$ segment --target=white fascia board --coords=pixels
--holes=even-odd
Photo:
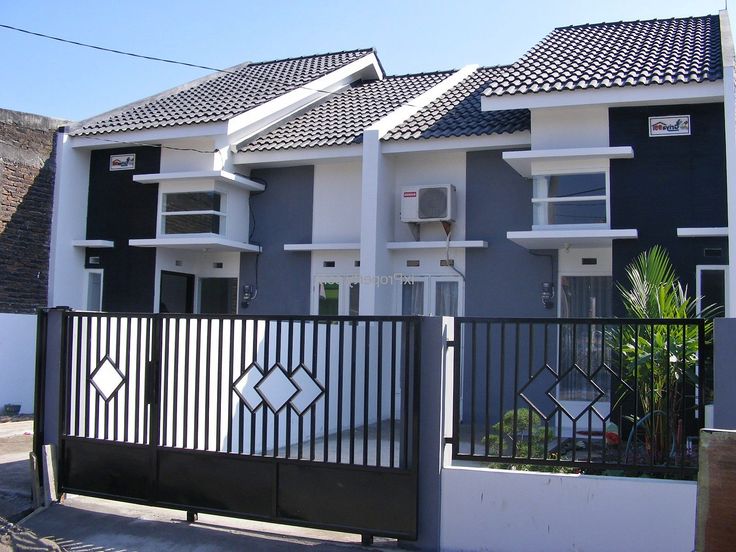
[[[559,249],[569,247],[593,247],[610,246],[612,241],[616,239],[635,239],[639,236],[637,229],[604,229],[600,230],[586,229],[584,230],[549,230],[511,231],[507,232],[507,239],[527,249]]]
[[[724,94],[724,81],[718,81],[698,83],[626,86],[601,89],[529,93],[500,96],[481,97],[481,111],[496,111],[500,110],[602,105],[612,106],[661,105],[683,103],[704,103],[722,101]]]
[[[233,118],[228,121],[227,132],[228,139],[231,144],[237,144],[263,131],[305,107],[323,100],[332,93],[339,91],[359,78],[382,78],[383,74],[375,54],[371,53],[342,67],[259,106]]]
[[[464,150],[468,151],[486,149],[499,149],[509,147],[522,147],[531,145],[531,131],[519,131],[521,132],[488,135],[484,136],[455,137],[443,138],[413,139],[394,139],[382,141],[382,154],[394,154],[416,152],[453,150]]]
[[[633,147],[629,146],[617,146],[615,147],[569,148],[538,150],[531,150],[503,152],[502,158],[522,176],[529,179],[532,175],[532,163],[540,161],[568,160],[583,159],[589,160],[594,159],[629,159],[634,157]]]
[[[212,137],[224,134],[227,128],[227,122],[223,122],[188,125],[179,125],[171,127],[120,132],[105,133],[100,135],[82,136],[75,136],[70,138],[72,148],[112,148],[126,145],[157,144],[165,141],[204,137]]]
[[[686,238],[707,237],[728,237],[728,227],[677,227],[677,236]]]
[[[246,177],[222,170],[203,171],[192,171],[163,173],[141,174],[133,175],[133,181],[144,184],[166,182],[211,179],[217,182],[231,185],[242,188],[249,191],[261,191],[265,190],[265,186]]]
[[[475,64],[465,66],[425,92],[414,98],[376,122],[369,126],[366,130],[378,130],[379,138],[383,137],[389,131],[404,122],[420,110],[428,105],[477,70],[479,66]]]
[[[284,244],[284,251],[302,252],[319,251],[356,251],[360,250],[360,243],[304,243],[302,244]]]
[[[231,251],[251,253],[261,253],[261,246],[226,239],[219,237],[168,237],[166,238],[142,239],[130,239],[128,242],[131,247],[154,247],[193,250],[206,251]]]
[[[362,146],[358,144],[344,146],[332,146],[317,148],[299,148],[280,150],[253,152],[241,152],[234,155],[233,164],[252,166],[258,165],[279,166],[287,166],[301,164],[312,161],[341,160],[352,158],[360,158],[362,154]]]
[[[387,242],[386,247],[390,250],[408,250],[431,249],[445,249],[448,244],[444,241],[414,241],[412,242]],[[456,241],[450,241],[449,246],[450,249],[488,248],[488,242],[481,240],[458,240]]]

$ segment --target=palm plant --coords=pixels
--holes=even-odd
[[[644,429],[652,459],[657,463],[666,462],[673,454],[682,429],[682,414],[685,398],[685,390],[698,384],[698,369],[701,340],[699,325],[685,322],[697,315],[696,299],[688,296],[687,287],[683,287],[676,274],[666,251],[659,245],[639,255],[626,269],[628,286],[617,285],[629,317],[644,319],[682,319],[684,323],[653,323],[622,326],[622,378],[635,392],[635,415],[631,417],[636,429]],[[713,325],[709,320],[705,325],[704,341],[709,339]],[[715,308],[711,306],[703,316]]]

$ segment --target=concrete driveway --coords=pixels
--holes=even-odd
[[[14,525],[3,520],[17,521],[27,513],[31,505],[30,476],[28,460],[32,439],[32,422],[0,423],[0,552],[17,551],[63,550],[85,552],[145,552],[190,551],[213,552],[238,550],[251,551],[282,551],[303,549],[318,552],[357,550],[396,550],[397,542],[390,539],[377,539],[371,548],[361,547],[359,535],[316,530],[200,514],[198,521],[193,524],[186,523],[186,513],[181,511],[135,505],[80,496],[69,496],[61,503],[35,513]]]

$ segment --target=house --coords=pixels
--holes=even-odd
[[[419,314],[553,317],[594,317],[623,314],[613,291],[629,261],[655,243],[666,247],[688,289],[732,312],[729,225],[736,224],[734,185],[733,54],[726,11],[704,17],[595,24],[557,28],[512,65],[386,76],[375,51],[367,49],[240,65],[67,127],[59,138],[60,163],[55,194],[49,302],[81,309],[115,311],[277,314]]]

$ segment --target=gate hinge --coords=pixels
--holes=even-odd
[[[456,345],[456,341],[454,340],[448,340],[446,341],[446,345],[449,349],[449,347],[455,347]]]

